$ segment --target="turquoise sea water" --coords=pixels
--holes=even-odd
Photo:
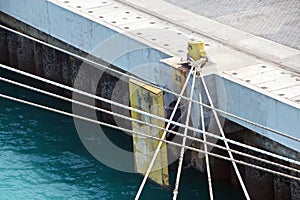
[[[0,199],[107,199],[125,200],[134,198],[137,190],[142,179],[140,175],[116,171],[104,165],[90,155],[81,142],[77,134],[72,118],[0,98]],[[190,169],[183,171],[183,175],[179,193],[179,199],[208,199],[208,192],[206,176]],[[0,82],[1,93],[4,93],[50,105],[54,105],[60,108],[70,108],[69,104]],[[214,181],[214,191],[216,199],[244,199],[239,189],[222,182]],[[142,199],[171,199],[172,195],[172,190],[164,189],[151,182],[148,182],[142,195]],[[105,132],[123,135],[123,133],[118,131],[106,128]],[[175,171],[171,170],[170,176],[175,177]],[[173,184],[175,178],[170,178]]]

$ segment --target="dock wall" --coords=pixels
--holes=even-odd
[[[77,59],[29,40],[0,29],[0,63],[8,65],[67,85],[72,86],[76,77],[79,68],[83,63]],[[253,199],[285,199],[298,200],[300,195],[300,186],[299,182],[290,180],[246,167],[240,167],[248,189]],[[250,145],[259,147],[278,154],[290,157],[297,160],[300,160],[299,152],[286,147],[273,140],[267,138],[261,135],[240,127],[237,131],[227,131],[227,137],[246,143]],[[86,52],[68,44],[32,27],[25,24],[2,13],[0,16],[1,23],[49,43],[83,56],[87,56]],[[214,158],[211,158],[211,164],[214,178],[223,180],[239,185],[235,177],[234,172],[229,162]],[[98,95],[109,99],[113,93],[112,89],[119,80],[118,75],[105,73],[102,77],[97,90]],[[204,161],[198,159],[198,154],[190,154],[185,159],[194,167],[204,172]],[[233,101],[239,101],[236,98],[242,95],[241,91],[232,89],[234,83],[229,83],[227,88],[233,92],[229,94]],[[124,84],[123,88],[119,88],[117,96],[121,99],[128,99],[128,85]],[[157,62],[162,58],[168,57],[164,54],[155,52],[149,57]],[[101,119],[105,119],[111,122],[113,118],[104,114]],[[109,109],[110,105],[99,103],[99,106],[104,108]],[[96,60],[117,69],[122,70],[122,68],[118,68],[103,61]],[[220,151],[214,150],[215,152],[226,155],[226,153]],[[257,165],[262,163],[245,160]],[[87,91],[92,91],[92,88],[88,88]],[[250,89],[248,95],[253,93]],[[66,93],[66,96],[71,96]],[[124,126],[131,126],[129,124]]]

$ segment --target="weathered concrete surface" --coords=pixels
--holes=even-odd
[[[49,77],[55,78],[54,74],[56,73],[50,71],[52,68],[49,68],[46,63],[46,65],[43,63],[47,61],[47,58],[44,59],[43,57],[43,53],[41,54],[41,52],[46,52],[49,51],[42,48],[42,50],[40,49],[39,51],[40,53],[34,52],[33,55],[37,55],[42,57],[39,58],[43,58],[41,60],[40,67],[35,67],[35,69],[39,69],[40,71],[40,73],[48,74]],[[68,71],[68,69],[62,70],[62,69],[58,67],[57,69],[64,75],[60,75],[59,73],[60,78],[64,77],[66,77],[62,79],[65,79],[69,81],[70,81],[70,78],[68,77],[72,77],[73,71],[74,70]],[[103,83],[103,87],[107,89],[101,90],[105,93],[99,95],[104,95],[109,96],[111,95],[105,92],[110,90],[108,89],[113,87],[112,83]],[[67,61],[72,63],[72,59],[70,59],[71,61],[65,60],[68,58],[63,58],[62,56],[62,62],[59,64],[62,64],[62,66],[66,66]],[[293,191],[297,191],[298,190],[297,187],[294,186],[297,184],[292,184],[293,186]],[[49,55],[56,56],[58,55],[54,52],[53,52]],[[11,51],[11,55],[15,55],[16,53],[17,52]],[[74,68],[76,69],[78,66],[75,61]],[[236,182],[233,177],[230,179],[234,182]],[[155,57],[154,55],[153,60],[158,58],[160,56]],[[17,60],[12,59],[12,64]],[[279,184],[277,184],[276,187],[280,187]],[[282,189],[282,191],[286,191],[286,189]],[[55,58],[55,60],[60,60],[56,58]],[[38,49],[39,49],[39,47],[35,48]],[[55,69],[57,68],[55,67],[53,68]],[[18,62],[15,63],[18,64]],[[17,55],[16,58],[18,57]],[[105,80],[108,81],[110,80]],[[279,193],[278,196],[280,195]]]
[[[284,199],[290,199],[294,200],[299,199],[299,181],[293,180],[269,173],[250,167],[238,164],[239,169],[242,177],[245,182],[248,191],[250,195],[251,199],[263,200]],[[300,160],[300,154],[277,143],[267,138],[246,129],[233,132],[227,132],[226,134],[227,138],[233,139],[240,142],[268,151],[276,151],[276,149],[283,149],[296,160]],[[228,181],[240,188],[239,183],[231,163],[228,161],[223,160],[210,156],[210,161],[213,180],[218,179]],[[278,163],[283,165],[290,166],[290,164],[271,157],[242,148],[234,145],[230,145],[231,148],[239,151]],[[268,164],[255,160],[237,155],[233,155],[235,159],[244,161],[258,166],[270,168]],[[270,167],[274,170],[278,170],[283,173],[297,175],[292,173],[287,170],[283,170],[277,167]],[[229,154],[222,150],[214,149],[213,152],[219,154],[226,156]],[[205,163],[195,162],[200,164],[203,166],[195,166],[196,168],[205,170]],[[223,144],[220,140],[218,144],[223,145]]]
[[[279,0],[248,0],[228,1],[224,0],[218,1],[207,1],[191,0],[187,1],[173,0],[164,0],[166,1],[180,7],[191,11],[195,13],[209,18],[244,31],[280,43],[300,50],[300,2],[297,0],[287,0],[283,1]]]
[[[263,65],[270,65],[275,67],[284,68],[288,71],[295,71],[296,77],[300,77],[299,73],[300,51],[251,34],[228,26],[218,22],[180,8],[161,0],[154,0],[150,2],[145,0],[124,0],[126,4],[146,13],[185,28],[191,31],[192,30],[210,41],[210,39],[217,41],[222,44],[211,47],[207,51],[214,61],[218,64],[217,67],[221,75],[220,76],[225,78],[222,84],[222,79],[216,80],[220,82],[219,89],[224,85],[226,93],[227,103],[222,109],[234,114],[255,122],[282,132],[287,133],[299,138],[298,123],[300,115],[299,102],[287,101],[278,94],[272,95],[266,90],[256,87],[252,87],[251,84],[242,84],[237,80],[231,79],[223,73],[229,69],[242,69],[249,66],[258,64]],[[288,140],[257,127],[233,118],[230,119],[254,131],[262,134],[295,149],[299,150],[299,146],[298,142]],[[276,85],[277,78],[273,81]],[[289,119],[282,116],[290,116]],[[290,126],[285,126],[285,124],[290,124]],[[253,74],[250,70],[249,74]],[[221,95],[218,90],[218,95]],[[261,112],[258,115],[257,111]]]
[[[120,103],[124,103],[123,100],[126,99],[129,104],[129,93],[128,82],[125,83],[126,80],[119,80],[120,76],[116,74],[109,73],[96,69],[91,65],[84,63],[80,60],[71,56],[18,35],[2,29],[0,29],[0,63],[34,74],[65,85],[73,87],[76,78],[77,87],[87,92],[94,93],[102,97],[113,100]],[[2,13],[0,16],[0,23],[23,32],[32,36],[56,45],[75,53],[79,55],[87,55],[86,53],[75,48],[46,34],[41,32]],[[117,124],[123,127],[131,129],[131,122],[118,118],[108,114],[98,112],[97,115],[99,120],[109,123]],[[64,91],[47,84],[41,83],[35,87],[61,93],[70,98],[72,97],[71,91]],[[95,101],[96,105],[109,111],[113,109],[112,105],[98,101]],[[113,111],[126,116],[130,116],[128,110],[118,108]],[[81,67],[86,68],[85,72],[88,72],[91,79],[88,79],[80,73],[78,76],[78,72]],[[100,63],[114,68],[116,67],[95,58],[89,57]],[[76,96],[83,102],[91,103],[91,100],[80,96]],[[98,77],[94,77],[98,75],[98,73],[101,78],[98,83]],[[96,80],[97,80],[97,83],[91,83]]]
[[[168,22],[174,24],[183,29],[190,31],[200,37],[209,42],[213,41],[218,43],[211,48],[208,48],[207,51],[212,57],[218,65],[220,71],[242,67],[246,65],[251,65],[259,63],[268,63],[300,73],[300,69],[298,64],[300,61],[300,50],[295,49],[252,34],[229,26],[206,17],[191,12],[162,0],[155,0],[151,1],[143,0],[124,0],[123,3],[151,15]],[[122,0],[114,0],[120,2]]]

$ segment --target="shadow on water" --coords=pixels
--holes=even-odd
[[[8,100],[0,99],[0,199],[116,199],[120,200],[124,199],[133,199],[140,183],[142,179],[141,175],[120,172],[105,166],[90,155],[81,142],[77,134],[72,118],[50,112]],[[183,171],[183,174],[179,196],[179,199],[208,199],[206,179],[205,175],[191,169]],[[61,101],[0,82],[1,93],[11,95],[61,109],[70,111],[72,105]],[[242,199],[241,192],[237,189],[224,183],[215,182],[214,188],[216,199]],[[142,199],[171,199],[172,195],[172,191],[164,189],[149,181],[142,195]],[[128,141],[128,135],[121,132],[104,127],[105,132],[110,135],[115,141],[123,135],[126,138],[118,141]],[[128,142],[127,144],[118,142],[117,145],[124,145],[123,148],[129,150],[132,148],[132,143]],[[174,183],[175,172],[170,172],[171,182]]]

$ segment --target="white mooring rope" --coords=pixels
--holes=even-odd
[[[12,29],[0,24],[0,28],[1,28],[7,31],[14,33],[31,40],[64,53],[74,57],[80,60],[85,61],[96,66],[100,67],[118,74],[138,81],[149,85],[154,87],[158,87],[153,84],[136,77],[119,71],[111,68],[102,64],[96,62],[83,57],[58,47],[42,41],[28,35]],[[228,112],[222,110],[217,108],[214,108],[208,105],[195,100],[191,100],[195,103],[202,105],[202,106],[231,117],[247,123],[260,128],[274,133],[293,140],[300,142],[300,139],[281,132],[268,127],[238,116]],[[165,92],[175,95],[175,96],[183,98],[184,100],[188,100],[188,98],[177,93],[162,87],[158,88],[162,90]]]
[[[177,174],[176,178],[175,187],[173,191],[173,200],[176,200],[177,198],[179,185],[182,168],[184,152],[185,149],[182,146],[181,148],[180,155],[178,165]],[[191,115],[192,101],[189,101],[188,108],[185,125],[187,126],[189,125],[190,115]],[[191,89],[190,94],[190,100],[193,99],[194,89],[196,76],[196,72],[194,70],[194,72]],[[182,145],[185,146],[186,146],[186,138],[188,130],[186,127],[184,130]],[[191,71],[192,73],[192,70]]]
[[[300,181],[300,177],[293,176],[280,172],[275,171],[267,168],[245,162],[240,160],[232,159],[229,158],[224,156],[209,152],[206,152],[200,149],[194,148],[195,147],[184,146],[180,144],[170,141],[165,140],[149,135],[141,133],[128,129],[117,126],[103,122],[91,119],[77,115],[63,111],[45,106],[35,103],[20,99],[2,94],[0,94],[0,98],[3,98],[17,102],[32,106],[64,115],[82,120],[93,123],[109,127],[118,130],[135,134],[148,138],[160,141],[165,142],[172,145],[180,147],[183,147],[189,150],[195,151],[200,153],[207,154],[214,157],[229,161],[233,161],[240,164],[270,173],[288,178],[295,180]]]
[[[289,162],[293,164],[300,165],[299,161],[282,156],[251,146],[236,141],[221,137],[212,133],[202,131],[193,127],[183,125],[183,124],[166,119],[159,116],[154,115],[126,106],[107,99],[78,90],[68,86],[49,80],[31,74],[23,71],[19,70],[0,64],[0,68],[3,68],[20,74],[40,81],[59,87],[73,92],[77,92],[83,95],[87,95],[89,97],[97,99],[116,106],[143,114],[168,123],[169,122],[177,126],[179,126],[183,128],[187,128],[192,131],[194,131],[198,133],[206,134],[206,135],[220,140],[229,142],[232,144],[260,153],[279,159]],[[20,84],[20,86],[25,86],[21,84]],[[168,132],[172,132],[169,129]],[[211,144],[212,147],[215,144]],[[245,154],[241,152],[240,152],[240,154]],[[196,137],[195,140],[197,139]]]
[[[212,185],[212,180],[210,170],[209,158],[208,154],[205,154],[205,159],[206,165],[207,175],[209,190],[210,200],[212,200],[214,199]],[[204,116],[203,107],[200,103],[200,109],[201,121],[202,131],[205,132],[205,127]],[[198,84],[199,100],[201,104],[202,102],[202,98],[201,83],[200,76],[200,72],[199,70],[198,79]],[[206,134],[203,134],[204,147],[204,151],[206,152],[208,151],[207,144]]]
[[[150,171],[151,172],[157,156],[159,152],[163,142],[161,141],[160,141],[156,149],[152,159],[149,165],[145,175],[139,188],[137,193],[135,197],[135,200],[138,200],[144,187],[148,177],[150,175]],[[176,111],[179,104],[181,100],[181,96],[182,96],[187,86],[188,82],[188,81],[186,81],[181,91],[180,96],[177,100],[176,104],[172,113],[170,117],[170,121],[172,121],[174,116],[175,116]],[[169,128],[171,124],[171,122],[168,122],[166,127],[166,131],[164,131],[162,136],[161,139],[164,140],[165,140],[166,135]],[[190,77],[192,73],[192,71],[194,67],[192,67],[188,75],[187,80],[189,80]]]
[[[165,140],[165,136],[167,132],[173,132],[173,131],[168,130],[170,124],[175,124],[172,120],[175,114],[174,112],[178,106],[181,98],[189,101],[189,106],[188,115],[185,126],[181,126],[185,128],[184,136],[174,132],[175,135],[180,135],[183,139],[179,161],[179,164],[173,199],[177,198],[181,169],[180,162],[182,166],[184,148],[200,152],[205,154],[208,177],[208,180],[210,192],[210,198],[213,199],[213,194],[212,190],[208,155],[210,155],[231,161],[247,199],[250,199],[248,193],[238,170],[236,163],[242,164],[272,173],[299,180],[299,178],[285,174],[255,165],[247,163],[243,161],[235,160],[233,157],[232,152],[265,162],[271,164],[295,171],[299,172],[299,170],[276,163],[247,154],[230,149],[228,144],[229,140],[226,138],[218,118],[217,112],[227,115],[269,131],[294,140],[299,142],[300,139],[286,134],[237,116],[222,110],[214,108],[203,77],[201,74],[202,81],[210,103],[210,106],[203,103],[201,93],[201,87],[198,86],[199,90],[199,95],[200,101],[193,100],[192,97],[188,98],[183,95],[184,87],[180,94],[175,93],[163,88],[159,88],[165,91],[171,93],[179,97],[171,116],[169,120],[163,120],[168,122],[167,128],[157,127],[165,131],[161,138],[158,138],[139,133],[144,137],[155,139],[160,141],[160,142],[156,151],[159,152],[162,143],[164,142],[178,146],[178,144]],[[226,148],[210,143],[206,141],[206,134],[213,137],[211,133],[205,132],[203,112],[203,107],[211,108],[215,117],[222,136],[220,139],[224,141]],[[187,130],[193,130],[194,128],[188,125],[189,116],[192,103],[196,103],[200,105],[202,131],[197,131],[203,133],[204,141],[187,135]],[[7,30],[55,49],[80,59],[105,68],[115,72],[156,87],[157,87],[133,76],[123,73],[82,57],[60,48],[41,41],[1,25],[0,27]],[[8,99],[29,105],[41,108],[58,113],[95,123],[96,121],[91,119],[76,115],[52,108],[16,98],[1,94],[0,97]],[[207,145],[215,146],[219,148],[227,149],[230,158],[211,153],[207,151]],[[138,112],[144,115],[148,115],[155,118],[155,117],[160,118],[158,116],[138,110],[132,108],[97,96],[101,101],[108,102],[132,111]],[[196,141],[198,140],[204,144],[204,153],[202,150],[186,146],[185,142],[188,137]],[[105,112],[134,121],[139,121],[128,117],[99,108],[77,101],[71,100],[72,103],[76,103],[89,108],[98,109]],[[70,99],[45,91],[26,85],[25,88],[46,94],[51,96],[65,100]],[[294,163],[299,163],[297,161],[268,152],[246,145],[249,149],[264,153],[266,155],[270,154],[274,157],[279,157],[291,161]],[[98,121],[98,124],[133,133],[139,134],[133,131]],[[157,155],[155,153],[147,171],[148,175],[143,178],[146,180],[150,173]],[[73,88],[75,92],[91,97],[96,96]],[[4,78],[0,77],[1,80],[17,85],[21,86],[21,84]],[[246,144],[235,142],[230,142],[242,146]],[[60,87],[64,85],[54,82],[56,86]],[[194,87],[195,75],[194,73],[193,82]],[[188,77],[185,85],[190,78]],[[140,189],[143,188],[142,183]],[[140,121],[141,123],[148,123]],[[33,78],[34,75],[29,77]],[[153,124],[152,127],[156,127]],[[152,160],[153,163],[151,167]]]
[[[70,102],[90,109],[94,109],[123,119],[136,122],[139,123],[158,129],[165,131],[167,131],[171,133],[181,137],[185,137],[188,139],[218,148],[223,150],[227,150],[226,148],[220,145],[213,143],[208,142],[195,137],[189,136],[184,136],[180,133],[170,130],[166,130],[165,128],[145,122],[140,120],[134,119],[130,117],[110,111],[84,103],[55,94],[47,91],[43,90],[14,81],[1,77],[0,76],[0,80],[17,86],[32,90],[33,91],[38,92],[42,94],[48,95],[56,98]],[[300,170],[277,163],[264,159],[245,153],[230,149],[230,151],[236,154],[253,159],[263,162],[292,171],[294,171],[300,173]],[[202,135],[210,134],[212,133],[204,132],[206,133]],[[222,140],[222,138],[219,139]]]
[[[250,197],[248,193],[245,185],[243,181],[237,166],[235,162],[233,161],[232,162],[232,164],[234,168],[236,174],[239,180],[239,181],[244,193],[247,200],[250,200]],[[207,96],[210,104],[214,108],[213,103],[211,98],[207,87],[201,72],[200,71],[200,76]],[[213,109],[213,113],[219,129],[223,138],[226,138],[223,130],[221,125],[216,111],[214,110]],[[224,140],[224,142],[231,160],[233,160],[234,160],[233,156],[231,151],[230,150],[229,152],[230,148],[227,141]]]

